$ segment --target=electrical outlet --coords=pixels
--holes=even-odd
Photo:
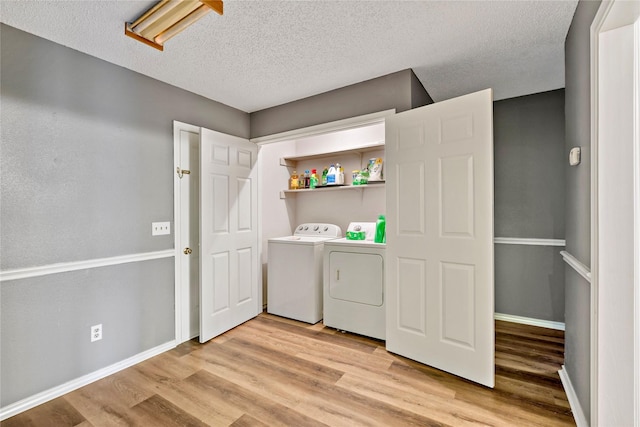
[[[152,225],[152,236],[162,235],[166,235],[170,234],[170,222],[153,222]]]
[[[91,327],[91,342],[97,341],[102,339],[102,324],[100,324]]]

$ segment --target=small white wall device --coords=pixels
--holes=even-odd
[[[569,157],[569,162],[571,166],[575,166],[581,163],[581,148],[579,147],[575,147],[570,150]]]

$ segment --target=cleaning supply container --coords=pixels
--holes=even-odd
[[[386,220],[384,215],[379,215],[378,219],[376,223],[376,230],[374,240],[375,243],[386,243]]]

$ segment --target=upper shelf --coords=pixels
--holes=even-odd
[[[280,158],[280,165],[282,166],[295,167],[296,162],[305,160],[309,160],[319,158],[349,154],[360,154],[384,149],[386,144],[382,141],[376,143],[355,148],[342,150],[338,150],[327,152],[297,156],[289,156]]]

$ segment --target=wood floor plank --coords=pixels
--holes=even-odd
[[[226,399],[223,397],[214,396],[203,393],[201,388],[194,386],[191,382],[182,380],[179,384],[168,384],[164,385],[158,390],[158,394],[175,405],[179,407],[188,413],[212,426],[229,426],[243,415],[244,411],[233,406],[228,405]]]
[[[43,427],[74,426],[80,425],[87,420],[64,397],[59,397],[13,417],[1,422],[0,423],[2,427]]]
[[[208,425],[160,396],[154,395],[133,407],[131,412],[135,420],[136,425],[143,426],[183,427],[205,427]]]
[[[418,375],[416,371],[439,382],[444,386],[450,388],[456,392],[456,398],[471,405],[479,405],[489,410],[504,413],[517,414],[524,420],[516,425],[536,425],[540,426],[563,425],[575,425],[572,417],[565,409],[554,405],[550,405],[537,401],[533,401],[515,393],[511,390],[505,390],[498,388],[490,389],[470,382],[438,370],[407,359],[404,363],[398,362],[391,365],[390,370],[400,373],[405,373],[413,377]],[[529,423],[523,421],[529,419]]]
[[[307,426],[312,427],[326,425],[311,418],[288,407],[265,398],[222,378],[203,370],[193,375],[184,381],[199,389],[204,395],[216,397],[225,401],[226,405],[234,407],[241,410],[264,423],[274,426]]]
[[[312,396],[314,400],[322,400],[324,408],[332,408],[333,412],[345,411],[349,413],[357,412],[368,414],[383,423],[399,422],[405,425],[440,425],[432,419],[394,407],[387,405],[380,401],[372,400],[334,385],[335,381],[343,374],[326,377],[317,376],[315,367],[305,371],[287,369],[286,367],[289,363],[283,365],[276,361],[274,356],[264,360],[253,354],[247,349],[230,350],[235,339],[227,341],[222,348],[218,348],[207,353],[208,360],[215,364],[218,359],[234,360],[248,371],[255,369],[260,382],[260,389],[268,390],[271,396],[270,387],[277,384],[286,384],[288,390],[293,391],[297,400],[302,396]],[[302,359],[299,364],[304,364]],[[204,356],[199,353],[198,357]]]
[[[223,346],[214,347],[210,346],[206,352],[195,352],[190,356],[200,358],[207,362],[204,366],[204,370],[242,387],[256,394],[272,400],[280,404],[294,407],[300,402],[300,392],[291,387],[291,382],[297,379],[300,374],[292,373],[268,360],[261,360],[237,350]],[[308,380],[311,376],[302,376],[301,382]]]
[[[232,423],[229,427],[268,427],[268,425],[246,414],[244,414]]]
[[[511,335],[515,335],[517,334],[525,336],[532,336],[541,339],[557,339],[561,342],[564,342],[564,331],[562,330],[529,325],[497,320],[495,323],[495,331],[501,334],[506,333]]]
[[[566,396],[557,372],[564,362],[564,332],[496,320],[496,382],[494,390],[484,387],[386,351],[382,341],[325,327],[320,323],[312,325],[264,313],[203,345],[195,340],[184,343],[169,351],[2,422],[3,427],[42,425],[95,427],[152,425],[269,426],[464,426],[471,425],[557,427],[575,425]]]
[[[77,409],[88,420],[94,425],[125,426],[130,425],[134,421],[128,416],[131,407],[143,401],[155,393],[153,384],[135,381],[132,375],[133,367],[128,371],[122,371],[64,395],[65,399]]]
[[[179,360],[175,355],[168,353],[164,353],[147,360],[137,365],[136,368],[143,374],[148,376],[151,382],[165,383],[168,382],[177,382],[191,375],[200,369],[179,362]]]
[[[334,383],[340,379],[344,372],[325,365],[311,362],[280,351],[271,349],[267,346],[254,342],[239,338],[235,338],[226,342],[226,347],[234,349],[243,354],[249,354],[253,356],[257,359],[265,359],[273,362],[277,365],[288,375],[292,373],[306,375],[316,379]]]
[[[307,360],[320,363],[338,370],[343,370],[358,367],[375,371],[388,368],[392,361],[387,352],[382,356],[378,351],[378,347],[372,354],[367,348],[366,355],[360,355],[360,349],[354,349],[340,345],[335,345],[307,338],[301,338],[294,333],[284,332],[268,337],[246,330],[235,330],[233,336],[256,342],[273,349],[288,353]]]
[[[379,346],[370,339],[359,340],[355,340],[347,336],[340,334],[335,334],[331,335],[305,328],[301,328],[297,325],[279,322],[269,318],[259,316],[251,323],[256,326],[262,325],[284,331],[293,331],[298,335],[302,337],[309,337],[321,342],[325,342],[334,345],[340,345],[349,348],[371,353]]]
[[[508,420],[481,407],[465,404],[455,400],[454,396],[446,397],[435,394],[426,394],[413,391],[404,387],[395,387],[391,384],[379,381],[375,378],[365,378],[346,373],[337,385],[379,401],[385,402],[396,407],[428,417],[447,425],[464,426],[490,425],[495,426],[513,426],[513,420]]]

